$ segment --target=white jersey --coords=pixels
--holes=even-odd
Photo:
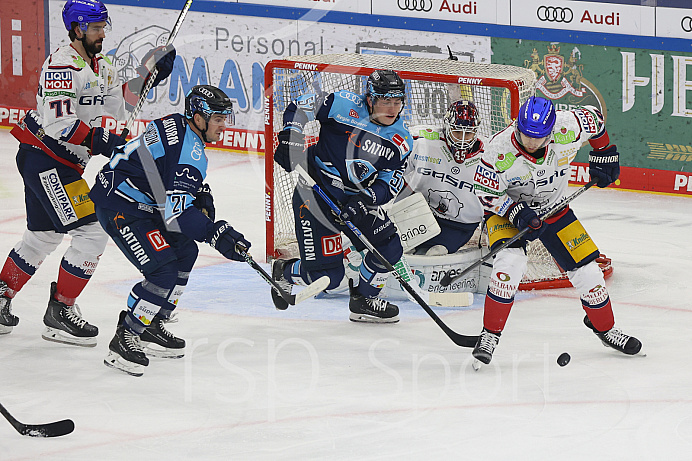
[[[481,221],[483,216],[483,210],[477,197],[474,193],[473,180],[476,168],[480,161],[483,143],[479,141],[474,147],[478,147],[475,154],[465,160],[463,164],[457,163],[443,138],[442,129],[428,125],[419,125],[411,128],[414,141],[412,153],[409,155],[407,167],[405,171],[405,179],[412,190],[422,193],[426,199],[433,213],[437,217],[452,221],[463,223],[477,223]]]
[[[121,84],[115,67],[105,55],[99,54],[93,58],[93,70],[71,45],[66,45],[59,48],[44,61],[40,76],[36,110],[28,113],[24,124],[19,124],[20,131],[12,132],[22,142],[27,143],[46,151],[49,155],[63,158],[83,168],[89,160],[88,149],[77,142],[69,142],[75,133],[83,133],[86,129],[101,126],[102,116],[107,115],[122,121],[126,115]]]
[[[563,198],[568,185],[570,173],[569,167],[581,146],[591,138],[597,138],[605,134],[605,126],[602,116],[598,110],[591,106],[569,111],[556,110],[556,121],[551,141],[546,147],[544,158],[536,159],[527,154],[518,143],[514,134],[515,128],[513,124],[499,133],[487,144],[474,179],[476,192],[486,210],[501,216],[505,215],[509,206],[516,202],[524,201],[539,214]]]

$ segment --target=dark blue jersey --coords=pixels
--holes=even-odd
[[[336,199],[343,202],[350,196],[363,192],[373,196],[374,204],[380,205],[389,201],[398,194],[403,186],[403,169],[413,141],[404,120],[400,119],[390,126],[382,126],[371,122],[366,103],[365,97],[346,91],[340,91],[328,95],[318,110],[315,117],[321,124],[318,143],[308,148],[308,163],[318,182]]]
[[[168,230],[182,233],[198,241],[204,241],[213,228],[213,223],[191,204],[205,178],[207,170],[207,160],[204,149],[205,145],[198,135],[194,133],[183,116],[178,113],[149,122],[144,133],[122,146],[116,148],[110,160],[101,170],[90,193],[90,197],[97,206],[145,218],[164,220]]]

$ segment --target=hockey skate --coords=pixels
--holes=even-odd
[[[375,323],[395,323],[399,321],[399,310],[398,306],[376,297],[368,298],[358,293],[356,289],[353,285],[353,281],[349,278],[349,283],[350,299],[349,304],[350,314],[349,319],[354,322]]]
[[[99,329],[82,318],[79,308],[76,304],[69,306],[55,299],[54,295],[56,292],[56,282],[51,283],[50,297],[47,309],[44,315],[43,321],[46,327],[42,335],[43,339],[50,341],[87,347],[92,347],[96,346],[96,338]]]
[[[104,360],[104,364],[109,367],[114,368],[130,375],[139,377],[143,375],[143,367],[148,366],[149,360],[143,351],[143,347],[139,336],[125,327],[124,321],[127,311],[121,311],[115,335],[109,344],[109,352],[107,356]]]
[[[500,339],[500,334],[491,332],[484,327],[471,354],[476,359],[472,365],[477,372],[481,368],[482,364],[488,364],[491,362],[494,351]]]
[[[588,316],[584,316],[584,324],[593,331],[596,336],[601,340],[604,346],[612,348],[621,352],[627,355],[637,355],[641,350],[642,344],[637,338],[625,334],[615,327],[605,332],[601,332],[595,329]]]
[[[7,289],[7,284],[0,280],[0,334],[9,334],[12,330],[19,322],[19,318],[11,313],[11,304],[12,300],[4,295]]]
[[[151,323],[139,337],[144,347],[145,354],[152,357],[163,358],[183,358],[185,351],[185,340],[175,336],[164,327],[168,320],[157,314]]]
[[[292,285],[284,276],[283,272],[285,267],[289,264],[294,263],[297,259],[284,260],[280,259],[274,259],[271,264],[271,271],[272,279],[285,291],[290,294],[292,289]],[[285,310],[288,308],[289,304],[276,290],[272,288],[271,293],[272,300],[277,310]]]

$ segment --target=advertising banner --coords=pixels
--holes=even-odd
[[[656,8],[656,35],[660,37],[671,37],[692,40],[692,9],[670,8]],[[692,6],[691,2],[688,6]]]
[[[379,0],[373,1],[372,14],[400,16],[429,19],[441,19],[455,21],[489,23],[510,25],[510,0],[468,0],[464,1],[442,0]]]
[[[606,124],[612,142],[618,146],[621,165],[637,169],[631,179],[636,183],[620,184],[620,187],[637,189],[646,184],[647,190],[685,194],[680,186],[683,180],[674,175],[665,177],[666,184],[660,189],[661,174],[657,173],[656,181],[642,176],[644,170],[666,170],[687,177],[684,173],[692,172],[692,54],[524,40],[493,39],[493,61],[530,68],[537,74],[537,94],[553,100],[558,109],[570,109],[581,105],[592,105],[599,108],[606,118]],[[576,157],[578,162],[587,162],[589,148],[587,144]],[[658,185],[658,189],[648,189],[652,185]]]
[[[655,36],[655,8],[636,5],[627,5],[597,2],[590,2],[559,0],[512,0],[511,24],[517,26],[528,26],[533,27],[567,29],[617,34],[625,34],[647,36]]]
[[[491,57],[490,38],[428,32],[412,33],[408,30],[370,28],[363,26],[228,15],[190,11],[174,43],[177,54],[172,74],[150,93],[139,118],[149,120],[174,112],[184,112],[184,96],[194,85],[209,84],[217,86],[227,93],[235,105],[237,129],[261,132],[264,128],[263,102],[264,84],[264,66],[268,61],[292,55],[304,55],[338,53],[380,53],[423,56],[444,59],[448,57],[447,44],[462,59],[479,62],[489,62]],[[121,81],[132,79],[143,55],[154,46],[165,43],[179,11],[160,9],[154,17],[148,9],[118,5],[108,6],[114,27],[104,41],[103,49],[119,69]],[[61,21],[51,21],[51,48],[67,43],[68,38]],[[62,1],[50,1],[51,18],[59,18]]]
[[[2,0],[0,7],[0,92],[2,96],[1,105],[8,110],[10,106],[14,106],[26,108],[35,106],[39,72],[46,57],[46,40],[44,24],[44,0]],[[0,109],[0,120],[3,113]]]

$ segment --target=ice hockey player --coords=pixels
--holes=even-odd
[[[57,248],[66,233],[72,236],[71,244],[63,256],[56,282],[51,283],[48,306],[43,319],[46,328],[42,336],[46,340],[84,346],[95,346],[98,328],[84,320],[75,302],[94,272],[108,239],[98,223],[88,196],[89,189],[81,174],[92,156],[98,154],[109,156],[114,147],[125,142],[122,138],[101,128],[102,116],[106,115],[122,121],[125,117],[125,101],[136,101],[144,80],[155,66],[159,69],[154,85],[169,76],[176,53],[172,48],[155,48],[146,55],[139,69],[140,75],[121,86],[116,69],[101,51],[106,32],[110,30],[110,21],[106,7],[98,0],[67,0],[62,15],[71,43],[59,48],[44,61],[40,76],[36,110],[29,111],[24,118],[11,132],[20,143],[16,162],[24,182],[27,228],[22,238],[10,252],[0,274],[0,334],[10,333],[19,320],[11,311],[11,302],[49,254]]]
[[[405,84],[397,73],[391,70],[375,70],[367,79],[365,96],[343,90],[327,95],[305,94],[289,105],[283,116],[284,129],[278,134],[279,142],[273,159],[288,172],[300,163],[324,191],[342,207],[341,217],[335,217],[321,198],[310,189],[299,183],[294,192],[292,204],[295,217],[295,226],[301,259],[273,260],[272,277],[288,290],[295,284],[310,283],[325,275],[330,279],[329,290],[338,287],[344,275],[344,268],[340,232],[344,232],[360,252],[366,248],[341,220],[350,220],[389,262],[398,262],[403,252],[395,227],[387,216],[379,207],[393,199],[403,187],[403,171],[412,140],[406,125],[400,116],[405,104]],[[398,307],[378,297],[388,277],[388,271],[373,254],[366,252],[360,267],[360,275],[357,285],[350,279],[350,320],[360,322],[389,323],[398,322]],[[304,126],[313,119],[320,122],[319,141],[304,151]],[[272,296],[277,309],[285,309],[288,305],[272,289]]]
[[[442,129],[429,125],[419,125],[411,128],[414,141],[412,153],[409,157],[405,175],[406,183],[413,191],[422,193],[429,205],[441,229],[440,233],[415,248],[414,254],[434,256],[454,253],[468,242],[483,218],[483,209],[474,191],[473,178],[485,144],[478,136],[477,132],[480,122],[478,111],[474,103],[466,100],[459,100],[451,103],[444,117]]]
[[[592,178],[598,179],[597,186],[603,189],[619,177],[619,154],[609,138],[602,114],[593,106],[567,111],[556,111],[551,101],[540,97],[531,97],[521,106],[516,122],[495,136],[487,145],[475,177],[476,191],[487,213],[487,226],[491,248],[501,244],[522,229],[530,228],[526,237],[496,254],[484,307],[483,329],[472,354],[478,362],[489,364],[514,302],[514,297],[527,265],[526,242],[539,238],[559,265],[567,272],[570,281],[579,294],[585,312],[584,323],[607,346],[629,355],[638,354],[642,346],[639,340],[614,327],[614,316],[603,276],[596,261],[599,250],[569,206],[544,221],[539,218],[543,210],[559,202],[567,190],[570,165],[582,144],[588,141],[592,149],[589,156],[589,171]]]
[[[170,318],[185,287],[198,254],[196,241],[208,243],[230,260],[244,261],[236,246],[249,249],[251,244],[224,220],[215,220],[215,209],[210,188],[204,182],[207,172],[207,158],[205,154],[205,143],[218,141],[224,129],[234,124],[233,104],[224,92],[214,86],[200,85],[192,88],[185,99],[185,115],[174,114],[149,122],[143,134],[116,149],[111,159],[98,174],[90,195],[100,223],[126,257],[145,277],[133,287],[127,301],[127,309],[121,312],[105,364],[138,377],[149,362],[147,355],[166,358],[181,358],[184,354],[185,341],[169,332],[164,325]]]

